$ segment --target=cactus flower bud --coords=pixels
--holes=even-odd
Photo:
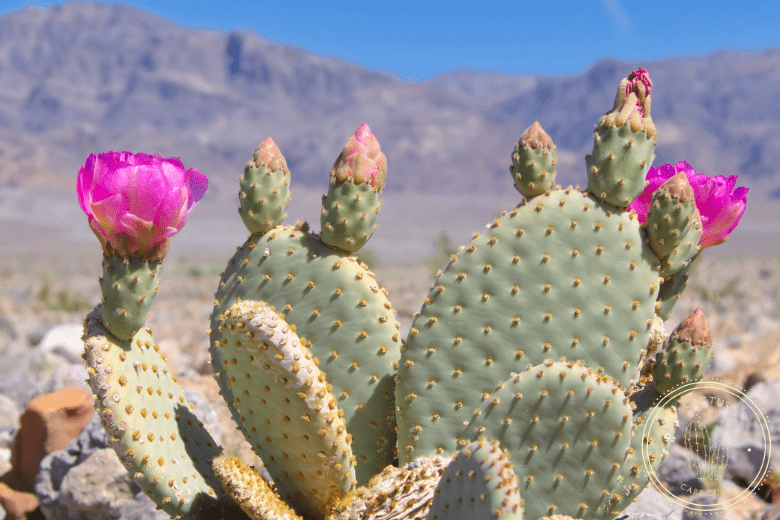
[[[270,136],[263,141],[259,145],[250,159],[246,164],[246,168],[257,169],[255,168],[265,167],[270,171],[276,171],[281,170],[289,172],[286,160],[278,147]]]
[[[518,140],[517,147],[522,147],[526,150],[540,148],[549,150],[554,148],[552,139],[542,128],[538,121],[537,121],[525,130]]]
[[[644,130],[650,138],[654,138],[658,135],[650,117],[652,83],[646,70],[640,68],[631,72],[627,78],[623,79],[618,89],[613,110],[605,116],[604,124],[608,127],[613,126],[620,127],[629,122],[632,132]]]
[[[710,347],[712,343],[711,331],[703,311],[698,307],[694,312],[687,316],[680,324],[674,332],[673,336],[676,340],[690,343],[693,345]]]
[[[362,124],[347,142],[338,158],[337,158],[331,171],[332,182],[340,182],[351,181],[357,184],[367,183],[376,190],[380,190],[384,188],[387,165],[386,156],[382,152],[376,138],[367,124]]]
[[[641,117],[645,117],[645,108],[647,108],[647,114],[649,117],[649,108],[650,96],[652,88],[652,83],[646,70],[641,67],[630,74],[627,79],[627,83],[625,89],[625,97],[629,99],[633,92],[636,97],[636,109],[639,113]]]
[[[87,216],[92,229],[100,241],[107,257],[137,258],[159,262],[166,254],[172,237],[183,227],[190,211],[204,195],[208,185],[207,178],[196,169],[185,170],[179,158],[164,158],[160,155],[138,154],[111,151],[97,155],[91,154],[78,173],[77,186],[79,204]]]
[[[684,160],[675,165],[667,164],[657,167],[651,167],[647,175],[647,184],[644,190],[629,207],[637,212],[640,222],[646,221],[653,193],[663,184],[677,173],[684,172],[694,192],[696,206],[701,216],[703,231],[699,244],[702,249],[723,243],[736,227],[746,208],[746,197],[749,190],[743,187],[734,188],[738,177],[734,175],[727,178],[723,176],[711,177],[705,174],[699,174]]]

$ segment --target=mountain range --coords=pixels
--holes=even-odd
[[[50,226],[92,241],[74,198],[76,173],[91,152],[126,150],[181,157],[185,166],[199,169],[209,177],[209,191],[188,226],[191,240],[215,247],[223,242],[240,243],[244,234],[235,217],[237,178],[258,143],[270,135],[285,155],[293,175],[291,215],[295,204],[307,204],[303,217],[317,220],[320,195],[327,190],[328,172],[345,142],[360,124],[368,122],[389,160],[385,216],[387,235],[378,232],[374,244],[399,256],[424,254],[422,240],[430,245],[440,229],[468,229],[520,201],[507,171],[514,146],[522,131],[538,119],[559,148],[558,181],[562,185],[584,183],[584,156],[591,150],[595,122],[612,107],[619,80],[642,65],[653,80],[652,115],[659,132],[655,164],[687,160],[697,171],[715,175],[740,175],[739,185],[751,187],[750,201],[780,199],[780,48],[756,52],[720,51],[710,56],[628,63],[606,57],[574,77],[549,77],[463,70],[422,83],[272,42],[251,31],[190,30],[126,4],[72,2],[45,8],[34,6],[0,17],[0,220]]]
[[[538,119],[557,145],[561,157],[559,172],[561,183],[577,182],[582,176],[583,158],[592,145],[592,130],[599,116],[611,108],[618,81],[634,68],[644,65],[654,82],[652,114],[660,133],[656,164],[686,159],[698,170],[720,175],[740,174],[744,184],[780,197],[780,68],[780,49],[751,53],[719,52],[707,57],[629,64],[606,58],[574,77],[540,77],[463,70],[422,84],[268,41],[257,33],[190,30],[128,5],[76,2],[44,8],[32,6],[0,18],[0,187],[73,186],[74,172],[90,152],[125,149],[182,157],[185,164],[209,173],[217,185],[233,183],[257,144],[270,134],[286,156],[297,183],[323,186],[330,166],[346,140],[362,122],[370,124],[390,162],[388,190],[449,193],[498,193],[508,188],[508,167],[514,143],[525,128]]]

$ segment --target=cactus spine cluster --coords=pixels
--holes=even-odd
[[[132,329],[129,337],[116,337],[97,308],[87,319],[85,336],[90,378],[105,426],[123,463],[160,506],[176,518],[196,518],[208,507],[216,517],[237,504],[251,518],[415,519],[530,518],[565,515],[577,518],[614,518],[643,490],[674,439],[676,407],[658,405],[663,394],[700,379],[710,359],[711,336],[702,312],[691,314],[667,340],[661,328],[684,284],[691,259],[700,251],[701,222],[686,175],[674,176],[656,192],[645,225],[627,207],[642,191],[657,137],[650,113],[651,81],[642,68],[620,83],[613,109],[601,118],[594,133],[594,150],[586,159],[588,184],[585,190],[555,186],[556,148],[538,122],[520,136],[509,171],[523,199],[457,252],[439,276],[403,342],[386,292],[354,255],[373,234],[388,164],[367,124],[359,127],[331,169],[329,193],[324,198],[319,235],[304,222],[282,226],[289,195],[290,171],[277,145],[269,138],[261,143],[240,178],[240,214],[250,234],[228,263],[217,288],[210,328],[210,349],[216,380],[235,421],[273,478],[269,483],[237,459],[225,457],[193,417],[146,328]],[[121,284],[102,288],[131,301],[135,296]]]

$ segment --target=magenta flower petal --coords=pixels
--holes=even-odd
[[[651,167],[646,178],[647,184],[644,190],[627,209],[636,211],[640,222],[646,222],[653,193],[667,180],[679,172],[684,172],[694,190],[696,206],[701,216],[703,231],[702,237],[699,243],[702,249],[723,243],[738,224],[745,210],[748,188],[734,188],[737,181],[737,175],[728,177],[718,176],[713,177],[698,173],[684,160],[675,165],[665,164],[657,168]]]
[[[77,193],[80,206],[89,219],[90,225],[100,240],[107,255],[117,254],[125,258],[132,257],[161,260],[167,250],[171,237],[183,227],[191,210],[204,195],[208,186],[208,179],[196,169],[185,170],[179,158],[164,158],[160,155],[136,154],[129,152],[109,152],[96,155],[90,155],[85,164],[78,170]]]

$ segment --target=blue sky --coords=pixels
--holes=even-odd
[[[776,0],[709,0],[580,0],[566,1],[546,0],[482,1],[402,0],[321,1],[211,0],[139,0],[131,3],[186,27],[223,30],[246,29],[257,31],[270,40],[304,49],[314,55],[336,57],[371,69],[388,71],[406,79],[426,81],[437,75],[460,69],[536,74],[567,75],[579,73],[604,56],[631,61],[707,55],[717,50],[762,50],[771,46],[780,47],[780,3]],[[31,2],[12,0],[0,0],[0,15],[23,8]],[[37,5],[51,5],[59,2],[38,0]]]

